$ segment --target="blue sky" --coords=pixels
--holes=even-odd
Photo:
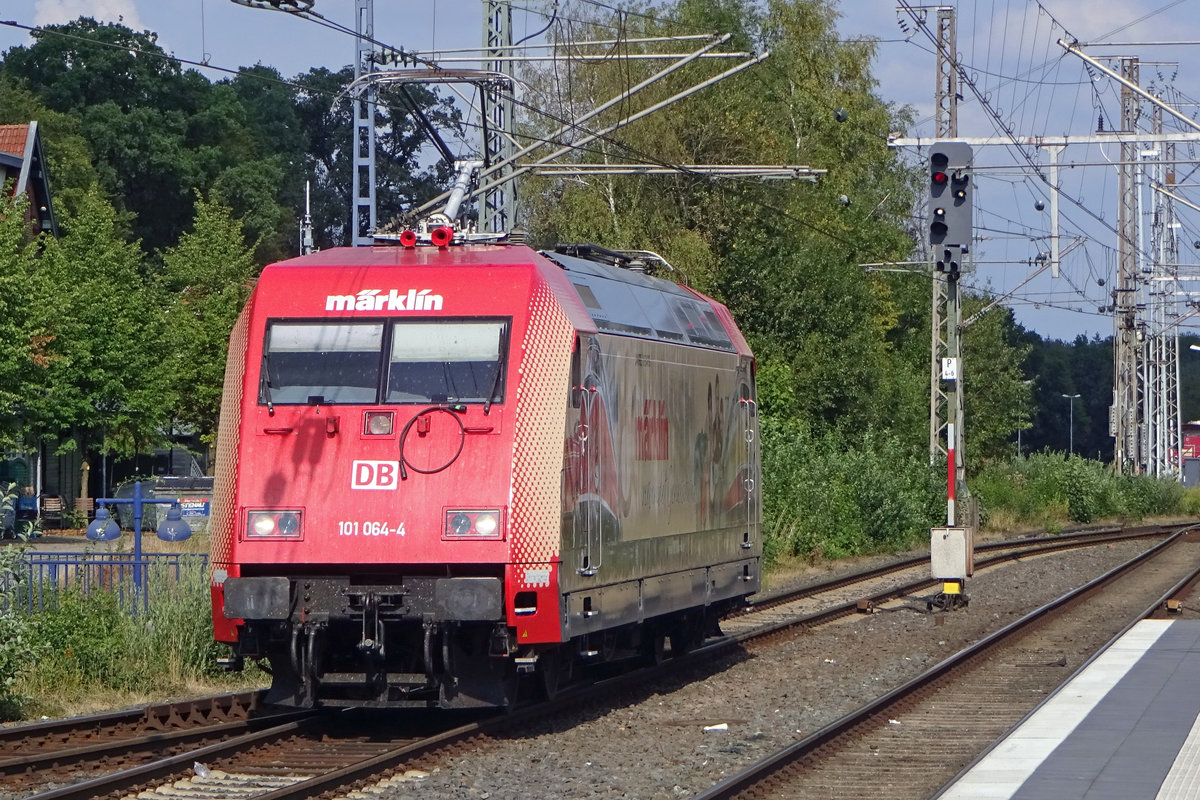
[[[1103,116],[1111,130],[1119,103],[1114,85],[1054,44],[1059,37],[1122,43],[1121,47],[1089,47],[1094,56],[1135,55],[1142,59],[1142,84],[1154,84],[1188,115],[1200,110],[1200,44],[1151,46],[1146,42],[1200,41],[1200,3],[1195,0],[1040,0],[958,0],[958,47],[964,64],[993,113],[984,113],[977,96],[965,86],[959,126],[961,136],[1000,136],[1003,124],[1019,136],[1091,134]],[[353,38],[282,13],[251,9],[223,0],[11,0],[0,16],[24,24],[57,24],[84,14],[158,32],[160,46],[180,58],[230,68],[263,62],[290,76],[319,65],[336,68],[352,61]],[[1010,303],[1021,323],[1047,337],[1069,339],[1078,334],[1111,334],[1112,317],[1096,312],[1115,282],[1114,236],[1109,229],[1116,217],[1115,170],[1103,165],[1119,155],[1119,147],[1069,147],[1062,159],[1075,165],[1064,171],[1064,233],[1083,240],[1063,265],[1061,278],[1042,275],[1017,291]],[[977,266],[970,283],[1005,293],[1027,278],[1038,251],[1047,250],[1048,214],[1034,206],[1046,189],[1029,164],[1045,158],[1034,148],[996,147],[976,150],[977,180]],[[918,123],[912,135],[932,136],[934,57],[928,40],[909,22],[907,35],[897,21],[896,0],[842,0],[840,30],[847,37],[867,35],[880,39],[876,73],[882,99],[916,108]],[[477,47],[481,38],[482,10],[476,0],[376,0],[376,38],[414,50]],[[1200,267],[1200,212],[1180,206],[1180,265]],[[315,0],[314,9],[333,21],[353,28],[353,0]],[[513,26],[518,37],[538,30],[545,22],[534,14],[516,13]],[[28,41],[22,31],[0,27],[0,50]],[[1200,192],[1184,183],[1177,192],[1200,206]],[[1200,145],[1179,147],[1178,157],[1196,158]],[[1200,186],[1189,166],[1179,165],[1180,177]]]

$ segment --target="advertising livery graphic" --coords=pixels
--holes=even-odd
[[[586,346],[584,379],[572,402],[579,409],[573,435],[568,438],[566,455],[565,506],[577,546],[601,540],[608,543],[679,529],[715,529],[737,524],[745,512],[748,453],[746,440],[748,404],[741,399],[735,372],[714,369],[708,383],[675,385],[654,360],[636,354],[637,339],[608,340],[602,345],[593,337]],[[631,412],[632,424],[622,414]]]

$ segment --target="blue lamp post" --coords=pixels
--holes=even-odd
[[[140,591],[144,589],[141,523],[145,504],[170,505],[166,518],[157,527],[157,536],[164,541],[181,541],[190,538],[192,532],[189,525],[181,516],[180,501],[176,499],[148,499],[143,496],[142,485],[139,481],[134,483],[132,499],[97,498],[98,506],[93,522],[87,527],[86,538],[96,541],[109,541],[119,537],[121,528],[112,520],[107,504],[125,504],[132,505],[134,544],[134,583]]]

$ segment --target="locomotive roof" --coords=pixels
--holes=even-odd
[[[599,329],[608,332],[732,351],[738,349],[714,309],[713,301],[674,283],[600,261],[555,252],[542,254],[562,267]]]
[[[538,252],[524,246],[471,245],[463,247],[436,248],[428,247],[407,248],[392,246],[335,248],[279,262],[280,267],[388,266],[429,267],[530,265],[549,260],[562,269],[599,331],[749,354],[750,350],[724,306],[694,291],[671,282],[598,260],[557,252]]]
[[[480,266],[527,265],[539,261],[540,255],[530,248],[522,246],[477,245],[444,248],[424,247],[408,248],[391,245],[366,247],[337,247],[277,262],[276,266],[288,267],[401,266]]]

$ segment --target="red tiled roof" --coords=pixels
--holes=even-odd
[[[7,125],[0,125],[0,152],[6,153],[20,157],[24,157],[29,128],[29,124],[11,124]]]

